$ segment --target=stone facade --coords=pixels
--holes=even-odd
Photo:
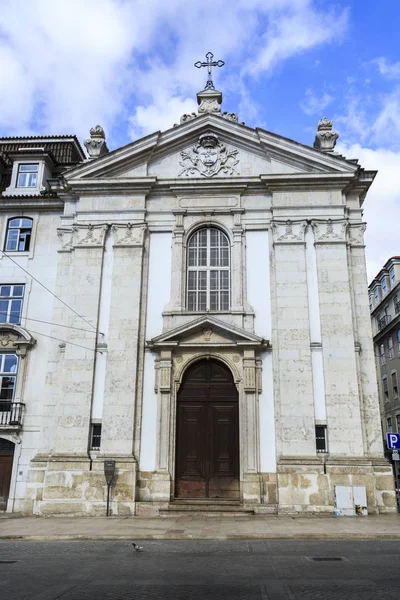
[[[363,240],[362,203],[375,174],[332,152],[337,135],[327,121],[319,129],[330,134],[312,148],[239,123],[237,117],[221,113],[221,93],[211,89],[199,94],[199,114],[186,115],[179,125],[108,153],[103,130],[97,125],[86,144],[91,158],[68,166],[57,161],[48,182],[48,195],[14,196],[2,205],[2,240],[5,245],[11,221],[17,215],[34,219],[30,254],[11,253],[15,264],[2,255],[0,284],[26,283],[22,324],[16,335],[7,323],[0,325],[1,339],[27,350],[18,367],[16,394],[25,406],[24,421],[11,431],[9,422],[0,432],[0,437],[17,442],[7,510],[32,514],[104,515],[107,489],[102,467],[105,460],[116,460],[116,475],[111,492],[111,512],[116,515],[155,514],[168,508],[175,495],[177,398],[188,366],[210,357],[229,367],[238,393],[240,503],[260,513],[333,512],[335,485],[366,485],[369,512],[394,512],[396,503],[390,467],[383,458],[367,291]],[[188,310],[188,241],[201,227],[222,231],[229,242],[230,272],[229,307],[222,310]],[[316,452],[316,425],[326,432],[324,452]],[[91,431],[95,424],[101,424],[101,445],[95,448]],[[18,264],[48,287],[47,291],[19,271]],[[39,318],[46,323],[30,327]]]

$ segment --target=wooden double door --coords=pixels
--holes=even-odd
[[[239,439],[238,394],[231,372],[222,362],[211,359],[194,363],[186,372],[178,394],[177,405],[176,470],[175,498],[194,498],[239,499]]]
[[[0,510],[6,510],[9,493],[13,463],[14,451],[15,447],[13,443],[0,437]]]

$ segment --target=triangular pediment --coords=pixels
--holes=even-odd
[[[290,175],[309,173],[355,173],[359,167],[356,163],[333,153],[325,153],[262,129],[254,129],[212,114],[205,114],[163,132],[152,134],[111,152],[102,157],[85,163],[65,173],[65,178],[69,183],[78,179],[82,180],[116,179],[134,182],[146,180],[158,181],[163,180],[189,181],[194,178],[206,180],[218,178],[251,178],[269,174]],[[216,140],[212,153],[218,162],[207,169],[202,164],[204,160],[202,142],[208,133]]]
[[[266,340],[235,326],[226,323],[220,320],[210,316],[203,316],[166,332],[146,342],[150,348],[174,347],[178,346],[193,347],[234,346],[257,347],[265,349],[269,347],[269,341]]]

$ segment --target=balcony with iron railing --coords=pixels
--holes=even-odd
[[[399,314],[400,312],[400,301],[399,301],[395,303],[395,314]]]
[[[9,429],[18,429],[22,428],[22,424],[23,412],[25,405],[24,403],[1,400],[0,403],[0,430]]]
[[[391,315],[387,315],[387,314],[382,317],[382,318],[378,320],[378,330],[381,331],[387,325],[388,325],[391,320]]]

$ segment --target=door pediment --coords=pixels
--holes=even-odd
[[[168,331],[152,339],[147,341],[148,347],[153,349],[160,348],[189,347],[246,347],[264,349],[270,348],[270,342],[245,330],[226,323],[220,320],[210,316],[204,316]]]

